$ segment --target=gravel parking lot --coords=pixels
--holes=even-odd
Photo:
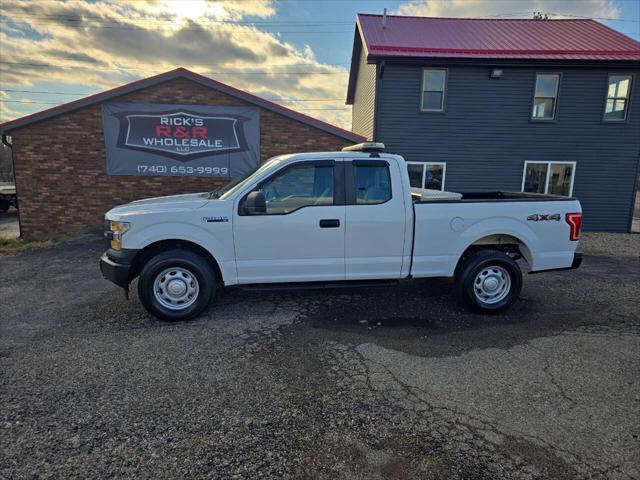
[[[588,254],[580,270],[527,276],[521,301],[506,314],[488,317],[468,314],[451,297],[451,282],[444,280],[411,281],[396,287],[254,294],[233,288],[222,292],[206,315],[188,323],[172,324],[150,319],[135,297],[127,303],[119,289],[101,278],[97,263],[103,240],[91,235],[59,246],[0,259],[0,363],[1,367],[0,478],[276,478],[420,478],[424,479],[569,478],[640,479],[640,315],[637,302],[640,289],[640,235],[591,235],[582,244]]]

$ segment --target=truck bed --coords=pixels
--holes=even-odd
[[[569,239],[570,227],[564,218],[567,213],[581,211],[579,201],[570,197],[513,192],[484,192],[480,193],[465,193],[460,200],[425,201],[421,200],[414,202],[414,241],[411,273],[415,276],[452,276],[458,260],[462,254],[471,244],[489,239],[492,244],[518,244],[533,271],[569,267],[572,263],[577,243]]]
[[[462,197],[458,199],[446,198],[442,198],[438,196],[429,197],[428,195],[422,195],[418,194],[414,191],[412,194],[412,198],[415,204],[426,203],[431,203],[435,202],[442,203],[480,202],[502,202],[525,201],[575,201],[575,198],[556,195],[519,192],[503,191],[471,192],[459,192]]]

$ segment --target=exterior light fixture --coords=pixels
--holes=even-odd
[[[503,73],[503,69],[492,69],[490,72],[490,78],[498,79],[502,77]]]

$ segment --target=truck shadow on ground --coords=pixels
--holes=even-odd
[[[638,261],[633,259],[625,260],[602,256],[585,258],[584,267],[578,270],[561,272],[549,272],[542,275],[525,275],[525,284],[520,298],[506,312],[490,315],[480,315],[468,311],[456,297],[452,279],[426,279],[406,281],[396,286],[359,288],[347,288],[279,293],[257,293],[231,289],[221,292],[219,299],[222,303],[250,302],[289,302],[309,306],[296,324],[316,330],[322,330],[324,338],[342,342],[362,343],[371,342],[408,353],[432,356],[458,354],[475,349],[494,348],[506,348],[525,343],[532,339],[557,334],[568,329],[579,328],[586,331],[597,331],[600,325],[613,321],[623,329],[638,327],[638,316],[629,309],[620,309],[616,296],[630,296],[638,279]],[[595,280],[602,284],[593,293],[586,295]],[[215,319],[218,306],[214,305],[209,312],[210,318]],[[305,336],[304,329],[293,327],[297,334]]]
[[[126,302],[116,288],[91,307],[102,312],[100,325],[84,325],[89,328],[140,329],[215,329],[218,322],[237,322],[239,328],[251,318],[260,318],[268,323],[270,309],[295,310],[295,320],[291,325],[279,327],[284,335],[289,334],[304,337],[358,344],[368,342],[418,355],[450,355],[481,348],[507,348],[537,338],[576,328],[596,329],[609,318],[623,327],[638,324],[637,316],[629,308],[620,310],[616,297],[626,288],[632,290],[638,281],[638,260],[629,258],[624,259],[601,256],[588,256],[580,270],[546,273],[542,275],[526,275],[522,296],[506,312],[490,315],[480,315],[469,312],[459,301],[454,293],[454,282],[450,279],[417,279],[382,287],[347,287],[318,290],[250,291],[237,288],[220,288],[213,303],[204,315],[187,322],[164,322],[151,317],[145,312],[137,298],[135,280],[132,285],[130,302]],[[595,290],[592,285],[595,280],[600,284]]]

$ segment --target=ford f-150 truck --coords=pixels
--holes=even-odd
[[[262,164],[255,172],[217,191],[146,199],[116,207],[106,214],[106,232],[110,245],[99,261],[103,276],[128,291],[129,283],[138,276],[138,296],[146,309],[160,319],[175,320],[196,317],[211,303],[219,286],[306,283],[306,287],[335,282],[342,284],[378,281],[397,281],[404,278],[453,277],[462,300],[473,310],[484,313],[502,311],[518,297],[523,281],[518,259],[526,261],[530,272],[578,268],[582,255],[576,252],[582,219],[580,202],[570,197],[508,192],[456,193],[412,188],[404,158],[383,152],[383,144],[368,143],[346,148],[339,152],[303,153],[278,156]]]

